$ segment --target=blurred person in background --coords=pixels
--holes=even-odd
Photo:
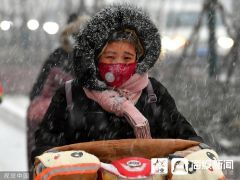
[[[0,80],[0,105],[2,103],[3,97],[3,86]]]
[[[27,140],[28,162],[30,158],[30,153],[34,145],[34,133],[38,125],[43,118],[46,112],[51,101],[52,97],[57,89],[63,85],[66,81],[72,79],[74,76],[73,70],[72,59],[73,46],[75,45],[74,38],[77,34],[83,25],[88,20],[88,16],[79,16],[76,14],[71,14],[68,19],[67,25],[62,32],[60,36],[60,42],[61,46],[56,49],[53,53],[51,53],[44,63],[30,93],[30,104],[27,111],[27,125],[28,127]],[[31,164],[29,162],[29,169],[31,168]]]

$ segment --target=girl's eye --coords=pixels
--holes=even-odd
[[[105,58],[110,59],[114,59],[114,56],[108,56]]]
[[[124,57],[125,60],[131,60],[131,57]]]

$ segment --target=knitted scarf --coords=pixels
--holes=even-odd
[[[103,91],[90,90],[85,88],[83,88],[87,97],[93,100],[99,104],[102,108],[108,112],[113,113],[117,116],[121,117],[125,117],[128,122],[133,127],[136,138],[151,138],[150,128],[148,121],[142,114],[135,106],[135,105],[140,97],[143,89],[147,86],[148,82],[148,75],[149,74],[145,73],[141,75],[139,74],[135,74],[127,81],[118,88],[116,89],[110,89]]]

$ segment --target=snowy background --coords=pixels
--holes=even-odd
[[[26,115],[26,109],[29,103],[27,96],[19,96],[12,95],[10,96],[6,95],[3,102],[0,107],[0,140],[1,144],[0,163],[0,171],[27,171],[26,150],[26,121],[25,123]]]
[[[223,19],[226,23],[221,20],[221,8],[214,7],[215,11],[211,11],[212,14],[216,13],[218,19],[215,28],[215,39],[210,40],[215,42],[215,51],[209,42],[209,27],[206,13],[202,24],[198,31],[193,31],[202,9],[203,0],[132,0],[127,2],[139,6],[147,10],[153,20],[159,28],[162,36],[162,54],[159,61],[150,73],[165,85],[176,101],[177,107],[191,123],[208,144],[216,148],[223,159],[234,159],[239,172],[240,150],[240,82],[239,35],[240,29],[239,25],[240,17],[240,0],[218,0],[224,7]],[[2,104],[0,104],[0,171],[27,171],[26,154],[26,110],[29,103],[28,94],[39,72],[43,62],[54,49],[59,46],[59,35],[67,20],[70,13],[77,12],[81,15],[86,14],[91,15],[103,7],[118,1],[106,0],[43,0],[39,1],[23,0],[1,0],[0,13],[0,81],[3,85],[5,91]],[[47,22],[55,22],[56,31],[52,32],[42,26]],[[38,21],[38,27],[35,21],[32,26],[27,23],[33,19]],[[192,32],[194,32],[190,44],[188,40]],[[235,170],[234,179],[238,177]],[[186,54],[183,54],[185,46]]]

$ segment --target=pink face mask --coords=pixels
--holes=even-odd
[[[136,67],[136,62],[129,64],[125,64],[121,63],[113,64],[100,63],[98,64],[99,72],[101,77],[109,86],[114,87],[118,87],[122,85],[125,82],[135,73]]]

